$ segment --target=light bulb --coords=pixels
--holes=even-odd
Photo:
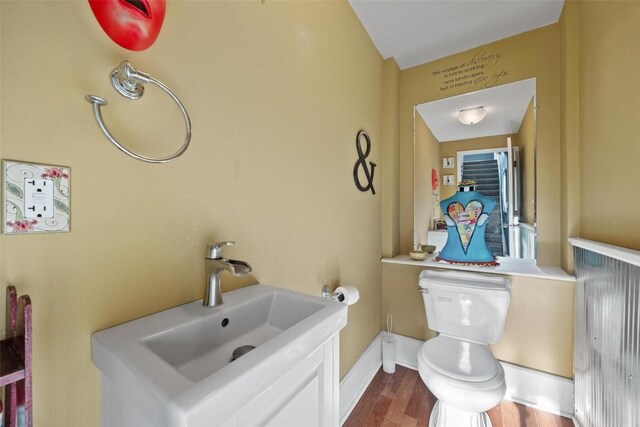
[[[459,111],[458,115],[458,119],[462,124],[469,125],[477,124],[485,118],[487,111],[482,105],[477,107],[466,108]]]

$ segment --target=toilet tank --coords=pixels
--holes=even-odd
[[[483,343],[497,343],[501,339],[511,294],[511,284],[508,278],[457,271],[441,271],[425,270],[420,274],[419,283],[423,297],[429,329],[451,336]]]

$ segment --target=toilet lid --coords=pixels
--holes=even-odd
[[[433,339],[428,340],[422,347],[418,356],[426,363],[439,373],[463,381],[477,382],[486,381],[494,377],[498,372],[497,362],[490,351],[484,346],[440,335]]]

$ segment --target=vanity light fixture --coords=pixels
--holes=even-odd
[[[463,109],[458,111],[458,119],[462,124],[469,125],[477,124],[485,118],[487,111],[484,106],[477,106]]]

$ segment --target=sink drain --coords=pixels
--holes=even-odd
[[[232,362],[252,350],[256,347],[252,345],[244,345],[235,349],[232,354],[231,362]]]

